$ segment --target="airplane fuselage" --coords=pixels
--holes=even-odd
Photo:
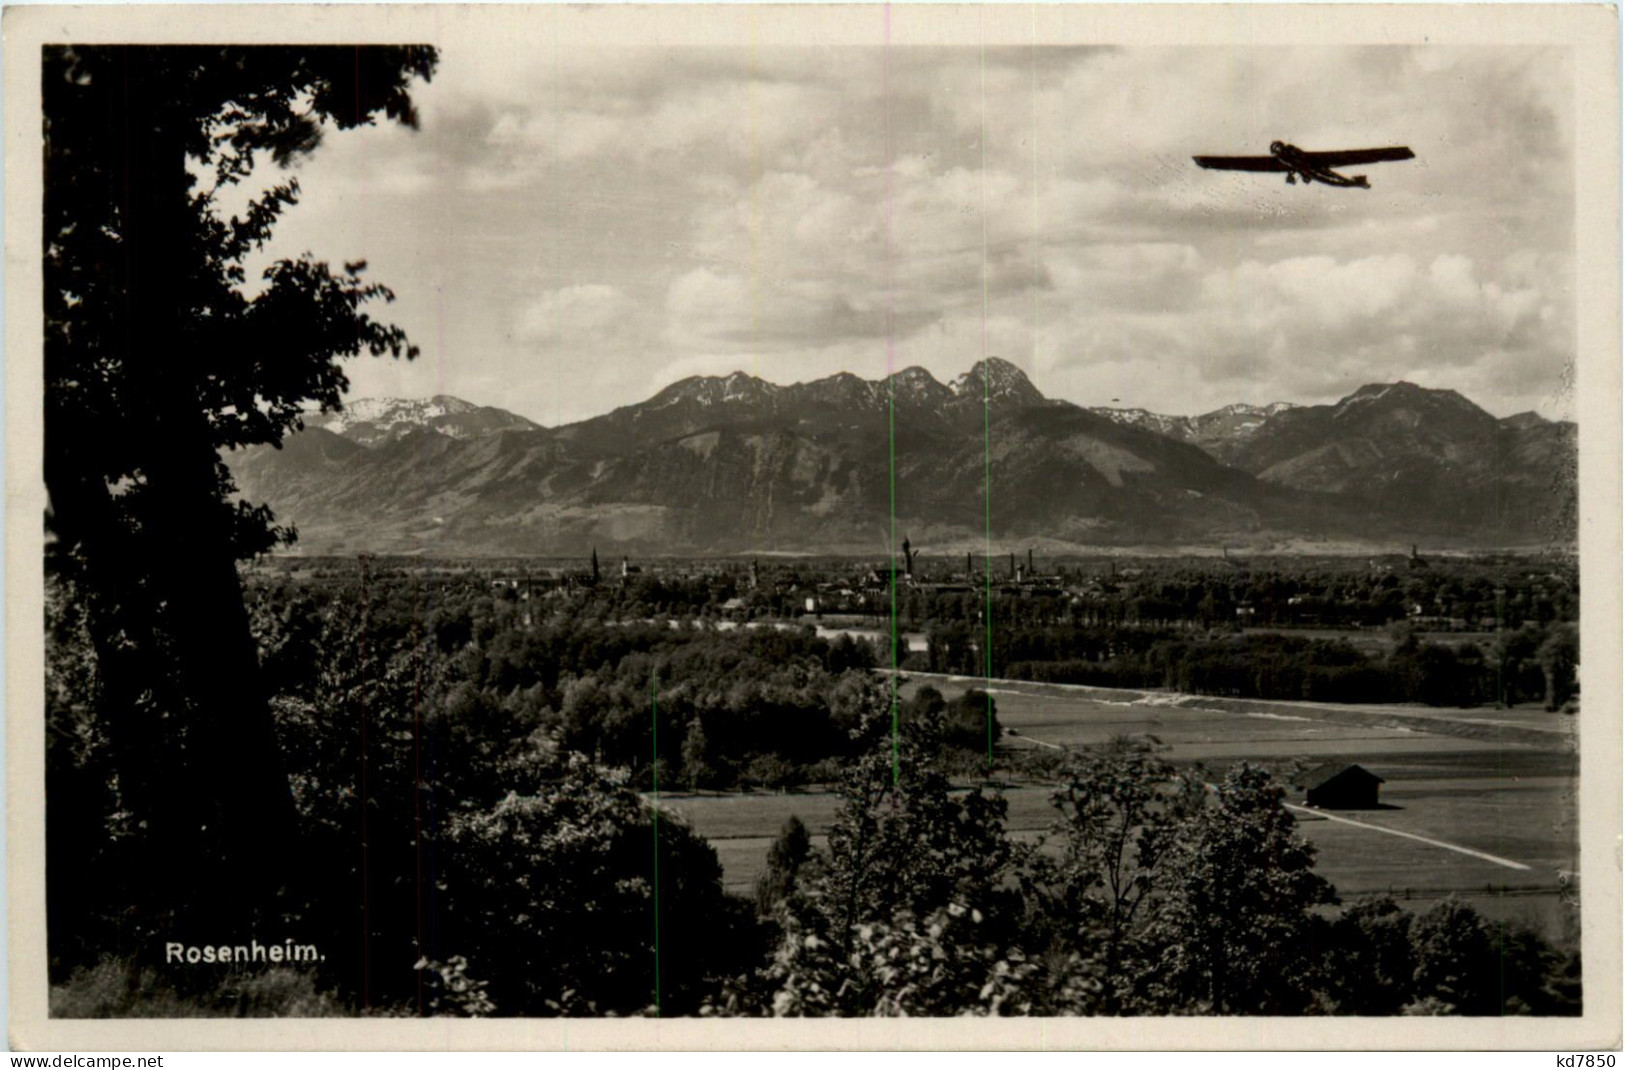
[[[1304,152],[1294,145],[1276,140],[1270,144],[1270,152],[1287,170],[1286,182],[1293,185],[1299,178],[1306,185],[1317,181],[1331,186],[1370,189],[1366,176],[1344,176],[1328,168],[1312,164]]]

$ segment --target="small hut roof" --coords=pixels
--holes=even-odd
[[[1382,778],[1359,765],[1344,761],[1329,761],[1321,764],[1299,775],[1296,779],[1297,783],[1306,790],[1317,788],[1348,773],[1363,778],[1368,778],[1380,784],[1385,782]]]

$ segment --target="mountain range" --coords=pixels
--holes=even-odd
[[[1136,408],[1132,409],[1092,407],[1088,410],[1119,422],[1149,429],[1199,446],[1222,461],[1229,463],[1239,448],[1271,417],[1295,407],[1286,401],[1261,406],[1238,402],[1198,416],[1163,415]]]
[[[917,366],[876,381],[846,374],[781,386],[743,373],[680,380],[641,402],[580,422],[548,429],[511,413],[450,398],[356,400],[339,413],[313,414],[280,447],[252,446],[226,458],[246,499],[271,503],[281,521],[297,526],[303,552],[425,552],[439,554],[578,554],[594,546],[628,553],[783,552],[882,552],[906,531],[917,545],[957,552],[993,539],[1038,543],[1054,550],[1112,545],[1263,545],[1301,540],[1504,546],[1572,542],[1576,533],[1576,426],[1527,413],[1499,420],[1455,392],[1401,383],[1368,385],[1331,406],[1233,405],[1197,417],[1171,417],[1130,409],[1087,408],[1045,397],[1016,365],[991,357],[945,385]]]

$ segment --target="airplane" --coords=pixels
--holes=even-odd
[[[1289,143],[1275,141],[1270,144],[1270,156],[1194,156],[1194,160],[1201,168],[1261,172],[1286,172],[1286,184],[1295,184],[1300,178],[1306,186],[1316,181],[1336,187],[1369,189],[1370,185],[1364,175],[1346,176],[1337,173],[1334,168],[1382,162],[1410,160],[1415,154],[1407,147],[1394,147],[1323,152],[1307,152]]]

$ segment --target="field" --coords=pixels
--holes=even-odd
[[[1333,757],[1358,763],[1385,779],[1379,810],[1326,813],[1295,807],[1301,831],[1319,850],[1318,871],[1332,881],[1345,901],[1384,892],[1420,909],[1453,892],[1489,917],[1532,922],[1554,939],[1573,934],[1577,913],[1577,767],[1572,718],[1533,710],[1383,708],[1213,700],[995,680],[990,686],[1007,736],[1000,747],[1070,748],[1097,745],[1121,735],[1153,737],[1175,764],[1202,766],[1218,775],[1232,763],[1247,759],[1288,775],[1296,763],[1313,764]],[[805,822],[819,844],[840,802],[833,793],[663,795],[662,809],[681,816],[717,848],[730,891],[748,892],[779,827],[792,813]],[[1010,829],[1021,839],[1038,839],[1051,820],[1050,785],[1018,782],[1006,788]],[[982,681],[917,675],[901,685],[903,695],[929,683],[951,698]]]

